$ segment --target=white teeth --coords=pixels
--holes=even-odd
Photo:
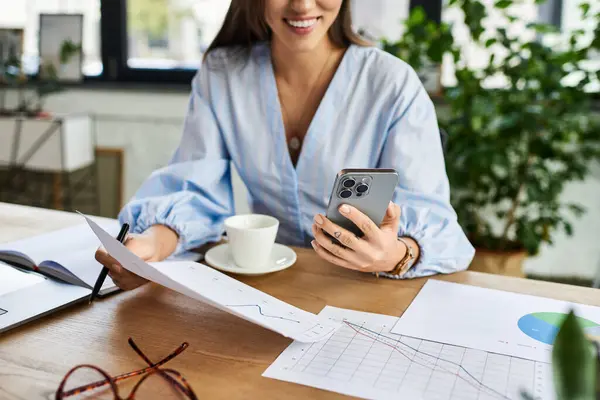
[[[288,24],[294,27],[301,28],[307,28],[313,26],[317,21],[316,17],[315,19],[305,20],[296,21],[290,20],[286,20]]]

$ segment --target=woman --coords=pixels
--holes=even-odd
[[[411,278],[466,269],[475,252],[457,222],[455,213],[449,202],[449,188],[434,107],[416,74],[406,63],[362,41],[351,29],[350,0],[233,0],[222,27],[206,54],[203,64],[193,82],[191,98],[180,145],[168,166],[153,173],[122,211],[119,220],[130,224],[134,235],[125,245],[148,262],[162,260],[172,254],[219,240],[222,234],[224,220],[234,213],[230,161],[234,164],[249,191],[249,199],[254,212],[273,215],[281,221],[277,242],[297,246],[312,246],[320,257],[338,266],[395,278]],[[340,211],[364,230],[366,235],[360,239],[335,225],[323,216],[335,176],[342,168],[395,168],[401,176],[383,223],[378,226],[357,210],[342,206]],[[96,258],[110,269],[110,277],[125,291],[139,286],[146,281],[121,267],[103,251],[98,251]],[[340,235],[344,247],[332,243],[321,230]]]

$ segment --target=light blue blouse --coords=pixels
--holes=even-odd
[[[271,215],[281,220],[276,242],[289,245],[309,247],[312,239],[311,226],[316,213],[325,213],[335,176],[343,168],[394,168],[401,176],[392,200],[401,206],[400,234],[414,238],[421,247],[421,260],[403,277],[407,278],[459,271],[467,268],[474,254],[474,250],[457,222],[456,214],[449,202],[449,185],[434,106],[414,70],[406,63],[374,47],[351,46],[346,52],[308,130],[296,168],[289,155],[268,43],[254,45],[247,59],[233,61],[228,50],[220,49],[210,54],[193,81],[189,107],[180,144],[169,164],[153,173],[119,214],[119,220],[130,224],[133,232],[141,232],[154,224],[165,224],[180,235],[177,253],[222,238],[224,220],[235,213],[230,168],[234,166],[247,187],[253,212]]]

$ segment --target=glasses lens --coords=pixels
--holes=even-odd
[[[135,398],[138,399],[154,399],[152,398],[169,400],[174,399],[189,399],[190,397],[186,394],[187,389],[182,380],[177,375],[168,373],[163,370],[163,374],[156,372],[148,375],[136,390]]]
[[[85,399],[115,400],[115,395],[109,383],[93,389],[85,388],[89,385],[106,380],[105,376],[95,369],[88,367],[80,367],[68,377],[63,390],[62,393],[59,393],[59,398],[78,400]]]

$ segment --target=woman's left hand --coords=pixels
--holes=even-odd
[[[334,264],[346,268],[366,272],[388,272],[394,269],[406,254],[407,248],[398,238],[400,207],[390,201],[385,217],[379,227],[369,218],[357,209],[348,205],[342,205],[339,210],[341,214],[353,222],[365,235],[361,238],[334,223],[321,214],[315,216],[312,231],[315,239],[311,244],[320,257]],[[330,237],[326,236],[323,230],[338,240],[343,246],[335,243]]]

